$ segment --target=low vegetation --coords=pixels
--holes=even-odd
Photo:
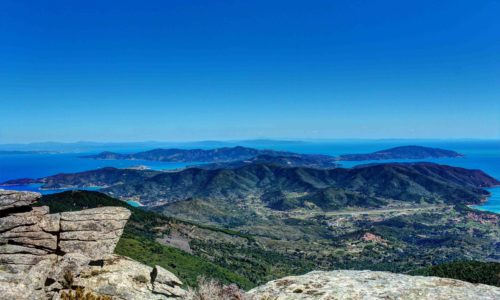
[[[456,261],[420,269],[410,272],[411,275],[432,276],[449,278],[467,281],[473,283],[479,283],[497,286],[500,286],[500,263],[496,262],[465,261]]]
[[[78,288],[74,290],[63,291],[61,294],[60,299],[63,300],[111,300],[113,299],[109,296],[96,295],[90,292],[86,292],[83,288]]]
[[[132,234],[128,232],[123,235],[118,244],[115,253],[133,258],[138,261],[151,266],[155,265],[159,265],[169,270],[179,277],[187,286],[194,286],[196,283],[196,278],[201,274],[210,278],[215,278],[226,283],[235,283],[244,288],[249,288],[254,285],[248,279],[209,261],[174,248],[162,245],[150,239]]]

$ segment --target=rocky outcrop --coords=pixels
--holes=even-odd
[[[152,268],[125,257],[113,255],[114,249],[130,216],[130,211],[122,207],[105,207],[50,215],[48,207],[31,207],[40,197],[39,193],[5,191],[0,189],[0,295],[6,299],[61,299],[62,295],[71,293],[77,288],[91,294],[105,296],[112,299],[170,299],[182,296],[185,292],[179,287],[183,284],[171,273],[159,266]]]
[[[500,299],[500,288],[481,284],[474,284],[452,279],[433,277],[411,276],[386,272],[342,270],[338,271],[324,272],[316,271],[300,276],[292,276],[269,282],[248,292],[252,300],[272,299],[277,300],[292,299],[348,299],[352,300],[371,299],[426,300],[430,299],[437,300],[461,300],[480,299],[489,300]]]
[[[60,250],[66,253],[79,253],[84,254],[92,259],[98,259],[104,255],[113,253],[115,247],[123,231],[124,227],[131,213],[125,208],[115,207],[101,207],[103,208],[90,209],[72,212],[63,212],[60,217],[61,231],[59,239],[59,246]]]

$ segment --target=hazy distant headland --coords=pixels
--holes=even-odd
[[[32,154],[56,154],[61,152],[55,151],[28,151],[10,150],[0,150],[0,155],[13,155]]]
[[[339,156],[339,160],[350,161],[379,160],[396,159],[415,159],[438,158],[463,157],[463,154],[458,153],[454,151],[443,149],[411,145],[409,146],[403,146],[377,151],[372,153],[360,154],[347,154]]]

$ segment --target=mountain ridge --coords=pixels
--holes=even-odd
[[[38,179],[24,179],[7,181],[3,184],[41,183],[44,189],[81,188],[96,186],[104,187],[101,191],[122,198],[138,198],[143,204],[154,206],[195,198],[211,200],[215,198],[226,201],[242,200],[251,197],[258,198],[268,206],[277,209],[304,207],[308,202],[327,209],[337,209],[351,205],[349,198],[362,207],[376,207],[385,205],[394,200],[411,203],[478,204],[490,194],[484,188],[498,185],[499,181],[479,170],[472,170],[431,163],[396,163],[378,164],[350,169],[339,168],[331,169],[319,169],[299,167],[282,167],[277,165],[255,163],[232,169],[211,169],[189,168],[174,172],[167,172],[144,170],[106,168],[71,174],[59,174]]]
[[[444,197],[447,190],[451,189],[457,194],[452,196],[458,201],[460,197],[467,195],[471,198],[471,203],[477,203],[488,194],[482,191],[481,187],[496,186],[499,182],[480,171],[472,171],[460,168],[444,166],[428,163],[420,163],[407,165],[387,164],[357,169],[343,169],[321,170],[306,168],[283,168],[275,165],[259,164],[250,165],[234,169],[207,170],[197,169],[188,169],[180,172],[159,174],[148,179],[136,186],[132,185],[116,185],[106,190],[119,195],[135,188],[150,190],[146,197],[168,197],[174,199],[181,196],[185,199],[190,197],[201,198],[225,198],[244,197],[250,194],[271,192],[279,190],[299,193],[316,192],[329,188],[338,188],[353,192],[358,192],[368,196],[417,201],[422,196],[440,196]],[[155,193],[160,185],[163,192]],[[395,183],[396,187],[391,189]]]

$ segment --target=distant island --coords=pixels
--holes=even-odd
[[[206,169],[238,168],[246,165],[259,163],[264,164],[272,164],[285,167],[300,167],[324,169],[329,169],[339,167],[339,161],[354,161],[377,160],[400,159],[423,159],[430,158],[463,157],[463,155],[451,150],[411,145],[391,148],[371,153],[361,154],[346,154],[336,157],[328,155],[314,154],[302,154],[285,151],[280,151],[265,149],[264,150],[240,146],[209,149],[182,149],[176,148],[164,149],[160,148],[131,154],[106,151],[92,155],[80,156],[83,158],[101,160],[142,160],[149,161],[170,162],[201,163],[190,167]]]
[[[124,154],[106,151],[95,155],[81,156],[84,158],[103,160],[115,160],[119,159],[128,160],[142,160],[166,162],[203,162],[209,164],[197,165],[196,167],[207,169],[230,168],[234,168],[253,163],[268,163],[282,166],[297,167],[326,168],[325,169],[337,167],[336,157],[326,155],[306,154],[300,154],[286,151],[264,150],[239,146],[210,149],[158,149],[130,154]]]
[[[450,150],[411,145],[407,146],[401,146],[365,154],[347,154],[339,156],[338,159],[344,161],[353,161],[376,160],[401,159],[415,159],[438,158],[459,157],[463,157],[463,154]]]
[[[239,146],[234,147],[226,147],[211,149],[177,149],[179,148],[164,149],[160,148],[131,154],[124,154],[107,151],[94,155],[81,156],[85,158],[104,160],[114,160],[118,159],[129,160],[143,160],[167,162],[224,162],[242,160],[248,159],[262,154],[271,155],[290,155],[290,152],[269,150],[262,150]]]

